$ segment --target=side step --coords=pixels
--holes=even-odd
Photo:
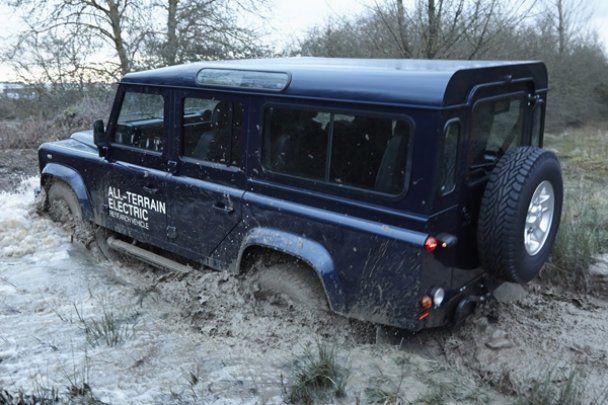
[[[192,268],[184,265],[172,260],[139,247],[110,236],[107,240],[108,247],[117,251],[134,257],[148,264],[158,268],[183,273],[191,272]]]

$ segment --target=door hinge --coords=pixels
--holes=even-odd
[[[528,96],[528,106],[533,106],[537,104],[540,100],[540,95],[530,94]]]
[[[169,160],[167,163],[167,171],[172,174],[176,174],[177,172],[178,167],[178,163],[177,161]]]

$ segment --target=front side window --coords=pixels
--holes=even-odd
[[[287,107],[267,107],[264,113],[264,124],[262,154],[263,165],[267,169],[274,172],[341,185],[372,190],[390,194],[398,194],[404,190],[405,184],[408,149],[410,142],[410,125],[404,120],[370,116],[363,114],[352,114]]]
[[[182,150],[182,155],[200,160],[237,166],[240,164],[240,145],[243,117],[243,108],[241,103],[215,99],[189,97],[184,99],[183,107]]]
[[[496,99],[483,100],[475,104],[473,111],[468,163],[469,167],[468,180],[473,181],[484,178],[488,175],[505,152],[513,147],[521,145],[523,136],[524,118],[527,102],[525,94],[519,94],[508,97]]]
[[[159,94],[132,92],[125,92],[119,114],[113,141],[116,143],[132,147],[158,152],[162,152],[164,147],[164,100],[163,96]]]

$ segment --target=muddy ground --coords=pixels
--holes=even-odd
[[[0,192],[5,191],[15,190],[23,178],[31,177],[38,174],[38,167],[37,150],[29,149],[0,149]]]
[[[560,392],[573,378],[581,393],[582,403],[605,403],[608,398],[608,303],[604,298],[581,295],[533,282],[523,287],[509,284],[496,293],[498,299],[485,304],[459,328],[445,328],[414,334],[398,331],[389,339],[393,344],[376,344],[373,328],[330,316],[316,316],[298,311],[286,303],[258,302],[246,280],[229,275],[203,270],[184,275],[160,272],[132,262],[104,263],[73,246],[61,227],[35,212],[32,191],[36,184],[35,178],[19,187],[23,178],[37,174],[36,151],[12,150],[0,152],[0,325],[0,390],[31,393],[42,382],[61,391],[66,385],[67,369],[86,367],[93,393],[105,403],[281,403],[293,379],[293,366],[308,344],[326,343],[336,348],[341,362],[351,370],[345,398],[329,400],[342,403],[366,402],[370,387],[397,392],[404,403],[515,403],[542,390]],[[75,308],[91,319],[111,308],[134,325],[126,342],[116,347],[86,346]],[[600,261],[596,269],[598,283],[603,283],[607,263]]]

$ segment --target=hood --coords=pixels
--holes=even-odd
[[[86,145],[96,149],[96,145],[94,143],[93,130],[88,130],[86,131],[80,131],[73,134],[72,134],[70,138],[79,142]]]

